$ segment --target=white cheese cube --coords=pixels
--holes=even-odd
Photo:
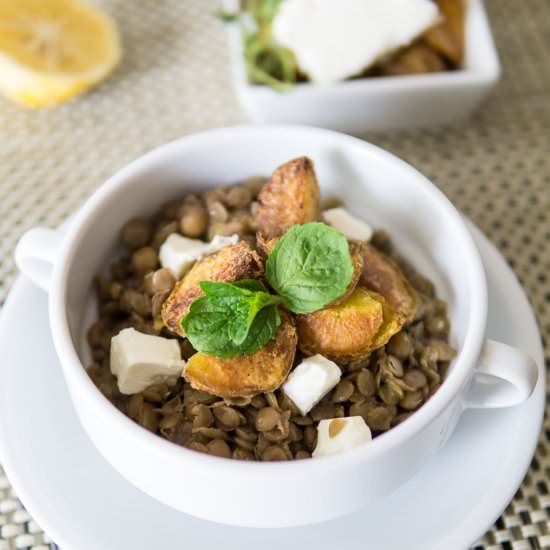
[[[226,246],[234,245],[238,242],[239,238],[238,234],[234,234],[230,236],[215,235],[211,241],[209,245],[210,254],[211,253],[215,252]]]
[[[177,340],[142,333],[132,328],[127,328],[122,330],[111,339],[110,358],[111,371],[117,378],[118,387],[121,393],[128,395],[139,393],[152,384],[159,383],[175,384],[185,365],[185,361],[181,357],[181,351]]]
[[[197,261],[207,255],[217,251],[226,246],[234,244],[238,241],[238,235],[226,236],[215,235],[210,243],[195,239],[184,237],[176,233],[171,233],[161,246],[159,252],[159,258],[161,266],[171,270],[175,277],[178,279],[184,275],[192,266]]]
[[[281,4],[273,23],[273,35],[280,44],[292,50],[300,67],[313,82],[322,83],[336,82],[358,74],[388,54],[410,43],[440,18],[437,4],[429,0],[287,0]]]
[[[362,417],[358,416],[348,417],[321,420],[318,425],[318,435],[316,447],[312,454],[313,457],[320,457],[344,452],[369,442],[373,439],[369,428]]]
[[[323,218],[325,222],[338,231],[342,233],[348,238],[364,241],[370,240],[374,231],[371,226],[362,220],[352,215],[347,209],[341,207],[325,210],[323,213]]]
[[[341,371],[337,364],[321,355],[317,354],[302,361],[290,374],[283,386],[283,390],[299,409],[302,415],[306,415],[323,397],[337,385],[341,377]]]
[[[194,263],[208,253],[210,244],[200,240],[187,238],[175,233],[171,233],[161,246],[159,252],[159,258],[161,266],[171,270],[175,277],[179,278],[189,270]]]

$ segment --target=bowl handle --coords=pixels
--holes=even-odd
[[[464,408],[488,408],[507,407],[521,404],[529,398],[535,388],[538,377],[538,368],[534,360],[522,351],[508,345],[490,340],[486,340],[482,350],[478,364],[475,370],[471,386],[463,402]]]
[[[62,238],[62,233],[55,230],[40,227],[29,230],[22,236],[17,245],[15,251],[15,260],[18,267],[22,273],[30,279],[38,286],[47,291],[49,290],[52,270]]]

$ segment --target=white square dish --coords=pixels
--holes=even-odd
[[[253,121],[259,123],[298,123],[333,129],[353,134],[360,134],[369,130],[426,126],[451,123],[466,118],[475,110],[499,78],[501,70],[494,42],[482,0],[467,0],[465,36],[466,51],[463,70],[419,75],[372,77],[326,85],[299,83],[289,92],[277,92],[266,86],[250,84],[247,79],[242,48],[241,31],[238,24],[229,24],[229,39],[234,87],[242,107]],[[226,0],[223,5],[228,12],[234,11],[235,1]]]

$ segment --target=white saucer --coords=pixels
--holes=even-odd
[[[428,466],[406,485],[378,505],[344,518],[316,526],[279,530],[260,530],[229,527],[195,519],[164,506],[134,488],[109,466],[91,444],[76,418],[51,341],[48,325],[46,294],[22,278],[16,283],[2,314],[0,334],[0,459],[16,491],[31,514],[63,550],[168,550],[186,548],[197,550],[244,550],[260,548],[264,550],[300,550],[314,544],[316,549],[379,550],[462,550],[475,542],[501,513],[521,483],[535,449],[544,409],[545,381],[541,343],[535,320],[526,297],[510,269],[496,250],[478,230],[473,228],[487,270],[490,299],[488,336],[518,347],[531,354],[539,365],[540,377],[534,394],[528,402],[516,408],[466,412],[447,445]],[[215,487],[204,487],[216,499]],[[266,478],[266,498],[269,498],[269,482]]]

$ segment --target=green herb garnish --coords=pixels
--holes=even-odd
[[[283,0],[246,0],[241,11],[237,13],[218,13],[218,17],[227,22],[232,22],[240,18],[243,38],[243,51],[248,78],[251,83],[267,85],[278,91],[287,91],[298,81],[298,69],[295,57],[292,51],[278,44],[272,37],[272,23]]]
[[[244,0],[245,12],[249,13],[254,18],[258,24],[267,26],[272,24],[272,22],[275,17],[280,6],[284,0]]]
[[[267,289],[260,281],[247,279],[231,283],[203,281],[199,284],[205,295],[196,299],[181,322],[182,328],[195,349],[205,354],[223,358],[251,355],[267,344],[274,336],[281,322],[277,305],[283,304],[292,312],[300,314],[310,313],[322,308],[344,294],[353,277],[353,267],[347,239],[338,231],[322,223],[313,222],[303,225],[295,225],[277,242],[266,263],[266,279],[278,295],[270,294]]]
[[[283,300],[279,297],[268,293],[266,287],[259,281],[247,279],[233,283],[203,281],[199,284],[205,295],[195,300],[192,304],[188,313],[181,322],[183,329],[194,348],[208,355],[212,355],[222,358],[251,355],[267,344],[274,336],[281,322],[277,306]]]
[[[322,308],[340,296],[345,292],[353,277],[353,267],[347,240],[342,233],[322,223],[314,222],[294,226],[278,240],[266,263],[266,279],[273,288],[282,298],[286,307],[295,313],[303,314],[312,312]]]
[[[216,16],[223,22],[225,23],[234,22],[239,20],[240,14],[238,13],[234,13],[226,12],[219,10],[221,11],[216,12]]]

